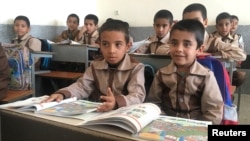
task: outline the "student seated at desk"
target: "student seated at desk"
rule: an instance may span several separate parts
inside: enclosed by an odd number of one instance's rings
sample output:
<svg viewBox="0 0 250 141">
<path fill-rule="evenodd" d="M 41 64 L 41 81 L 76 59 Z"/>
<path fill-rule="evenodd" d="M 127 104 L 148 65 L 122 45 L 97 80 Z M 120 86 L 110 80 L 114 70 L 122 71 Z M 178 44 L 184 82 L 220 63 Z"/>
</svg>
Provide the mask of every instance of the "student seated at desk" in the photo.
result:
<svg viewBox="0 0 250 141">
<path fill-rule="evenodd" d="M 88 67 L 83 76 L 84 77 L 79 78 L 76 82 L 69 86 L 61 89 L 57 91 L 48 98 L 45 102 L 54 101 L 61 101 L 62 99 L 75 96 L 79 99 L 87 98 L 91 101 L 103 101 L 103 104 L 97 110 L 101 112 L 108 111 L 121 107 L 134 104 L 142 103 L 145 99 L 144 74 L 144 65 L 141 63 L 135 60 L 127 54 L 130 46 L 129 42 L 129 38 L 128 23 L 118 20 L 113 19 L 109 19 L 102 25 L 100 29 L 99 36 L 100 49 L 104 58 L 98 60 L 94 60 L 89 68 Z"/>
<path fill-rule="evenodd" d="M 98 22 L 99 20 L 97 16 L 93 14 L 89 14 L 85 16 L 84 20 L 84 24 L 81 28 L 80 32 L 79 32 L 77 37 L 75 38 L 75 42 L 76 41 L 82 44 L 87 44 L 91 45 L 100 46 L 97 43 L 98 36 L 99 36 L 98 32 L 97 28 L 98 30 Z"/>
<path fill-rule="evenodd" d="M 0 45 L 0 67 L 1 65 L 0 70 L 0 100 L 6 97 L 7 93 L 8 84 L 10 80 L 9 77 L 10 69 L 9 71 L 9 66 L 7 58 L 5 54 L 5 52 L 2 46 L 1 47 L 1 42 Z"/>
<path fill-rule="evenodd" d="M 99 47 L 98 40 L 99 35 L 98 30 L 98 24 L 99 20 L 97 16 L 93 14 L 89 14 L 85 16 L 84 20 L 84 24 L 81 28 L 80 32 L 79 32 L 77 37 L 75 38 L 75 42 L 76 41 L 82 44 L 87 44 L 92 45 L 98 47 Z M 100 53 L 95 51 L 89 51 L 89 60 L 93 60 L 95 57 L 100 55 Z"/>
<path fill-rule="evenodd" d="M 163 113 L 172 116 L 201 120 L 211 121 L 215 124 L 220 124 L 222 119 L 224 102 L 223 101 L 220 90 L 215 77 L 212 71 L 198 63 L 196 59 L 197 54 L 201 51 L 203 43 L 205 30 L 203 25 L 197 20 L 183 20 L 176 23 L 172 28 L 170 32 L 170 53 L 172 61 L 169 65 L 158 70 L 153 81 L 146 101 L 155 103 L 159 105 Z"/>
<path fill-rule="evenodd" d="M 158 54 L 162 54 L 162 52 L 161 51 L 157 51 L 157 49 L 164 45 L 167 46 L 168 46 L 167 43 L 169 38 L 169 34 L 168 34 L 171 28 L 173 21 L 173 16 L 171 12 L 164 9 L 157 12 L 154 17 L 154 25 L 153 23 L 154 30 L 156 35 L 153 36 L 146 39 L 150 41 L 149 44 L 140 47 L 134 52 L 139 53 L 145 53 Z"/>
<path fill-rule="evenodd" d="M 80 30 L 78 29 L 79 23 L 79 19 L 78 15 L 74 14 L 70 14 L 69 16 L 68 14 L 67 21 L 66 20 L 67 28 L 69 29 L 62 31 L 62 33 L 58 36 L 56 37 L 55 42 L 60 42 L 66 40 L 73 40 L 73 42 L 78 35 Z"/>
<path fill-rule="evenodd" d="M 243 48 L 242 49 L 239 43 L 239 36 L 237 35 L 232 36 L 230 33 L 231 27 L 231 16 L 230 14 L 226 12 L 221 12 L 216 18 L 216 28 L 217 30 L 210 35 L 210 42 L 221 42 L 228 45 L 227 47 L 215 46 L 211 46 L 210 44 L 209 48 L 207 48 L 206 52 L 211 55 L 215 55 L 222 56 L 222 58 L 231 59 L 233 59 L 235 62 L 235 68 L 237 63 L 242 61 L 246 60 L 246 56 L 247 56 Z M 241 71 L 236 70 L 236 71 L 233 72 L 232 86 L 233 85 L 237 87 L 241 86 L 245 80 L 246 76 L 246 73 Z"/>
</svg>

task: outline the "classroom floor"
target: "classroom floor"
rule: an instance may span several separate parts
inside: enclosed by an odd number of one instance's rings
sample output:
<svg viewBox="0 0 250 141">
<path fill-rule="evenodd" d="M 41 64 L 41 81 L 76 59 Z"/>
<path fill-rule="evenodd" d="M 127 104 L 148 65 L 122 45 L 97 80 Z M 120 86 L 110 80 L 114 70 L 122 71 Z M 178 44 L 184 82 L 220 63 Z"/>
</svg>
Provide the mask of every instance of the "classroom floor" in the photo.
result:
<svg viewBox="0 0 250 141">
<path fill-rule="evenodd" d="M 240 108 L 239 115 L 238 114 L 239 118 L 239 124 L 246 124 L 250 125 L 250 94 L 242 94 L 241 97 L 240 102 L 241 100 L 240 104 Z M 236 94 L 235 94 L 235 98 L 234 102 L 237 106 L 238 95 Z"/>
</svg>

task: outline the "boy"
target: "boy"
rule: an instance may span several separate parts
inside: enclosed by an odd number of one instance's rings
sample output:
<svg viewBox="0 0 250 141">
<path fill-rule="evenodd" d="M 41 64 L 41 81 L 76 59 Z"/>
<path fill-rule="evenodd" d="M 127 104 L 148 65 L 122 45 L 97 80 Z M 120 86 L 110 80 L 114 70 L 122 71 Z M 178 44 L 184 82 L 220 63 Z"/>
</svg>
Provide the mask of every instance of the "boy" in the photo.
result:
<svg viewBox="0 0 250 141">
<path fill-rule="evenodd" d="M 1 47 L 1 42 L 0 45 L 0 67 L 1 65 L 0 70 L 0 100 L 6 97 L 7 93 L 8 84 L 10 80 L 9 79 L 10 69 L 9 71 L 9 66 L 7 58 L 5 54 L 5 52 L 2 46 Z"/>
<path fill-rule="evenodd" d="M 171 12 L 163 9 L 157 12 L 154 17 L 154 21 L 153 28 L 154 26 L 155 35 L 148 38 L 147 40 L 151 41 L 150 42 L 149 44 L 138 48 L 136 51 L 138 53 L 145 53 L 158 54 L 162 54 L 163 51 L 164 53 L 164 48 L 168 48 L 167 44 L 169 37 L 168 33 L 171 28 L 173 21 L 173 16 Z M 163 47 L 162 51 L 157 51 L 160 46 L 164 46 L 162 45 L 166 45 L 166 47 Z"/>
<path fill-rule="evenodd" d="M 33 51 L 41 51 L 41 41 L 39 39 L 35 38 L 29 34 L 30 30 L 31 30 L 30 26 L 30 22 L 28 18 L 28 17 L 20 15 L 21 16 L 17 16 L 14 20 L 14 30 L 16 34 L 16 36 L 12 41 L 12 43 L 16 44 L 20 44 L 24 46 L 26 46 Z M 36 68 L 36 69 L 40 69 L 40 64 L 39 58 L 35 58 Z M 27 59 L 26 61 L 28 61 Z"/>
<path fill-rule="evenodd" d="M 194 19 L 199 21 L 203 24 L 204 28 L 207 28 L 208 23 L 207 12 L 206 7 L 203 5 L 199 3 L 195 3 L 188 5 L 183 11 L 182 15 L 182 19 Z M 204 41 L 205 45 L 207 43 L 209 36 L 206 30 L 205 29 Z"/>
<path fill-rule="evenodd" d="M 98 46 L 97 42 L 96 42 L 98 38 L 99 35 L 98 34 L 97 27 L 98 29 L 98 17 L 96 15 L 92 14 L 87 14 L 89 15 L 85 16 L 84 21 L 84 25 L 82 27 L 75 40 L 78 42 L 80 42 L 82 44 L 87 44 L 94 45 Z"/>
<path fill-rule="evenodd" d="M 235 66 L 240 66 L 240 62 L 245 60 L 246 59 L 246 55 L 244 51 L 240 46 L 239 41 L 239 36 L 237 35 L 232 36 L 230 33 L 232 27 L 231 22 L 231 16 L 230 14 L 226 12 L 221 12 L 216 18 L 216 27 L 217 31 L 213 33 L 213 37 L 221 40 L 226 43 L 232 44 L 230 45 L 233 46 L 233 47 L 239 49 L 234 52 L 232 52 L 231 56 L 234 56 L 234 54 L 241 53 L 242 53 L 242 55 L 238 57 L 241 57 L 239 61 L 235 60 L 236 61 Z M 233 85 L 237 87 L 238 87 L 241 85 L 242 85 L 246 78 L 246 73 L 241 71 L 239 71 L 237 70 L 233 72 L 232 86 Z M 213 49 L 209 49 L 208 52 L 211 51 L 213 54 Z"/>
<path fill-rule="evenodd" d="M 239 19 L 238 18 L 236 15 L 231 15 L 231 21 L 232 27 L 230 31 L 230 34 L 233 36 L 238 36 L 239 37 L 239 41 L 240 49 L 241 47 L 244 51 L 244 43 L 243 38 L 241 34 L 236 33 L 238 26 Z"/>
<path fill-rule="evenodd" d="M 105 101 L 97 110 L 101 112 L 108 111 L 121 107 L 134 104 L 142 103 L 145 97 L 144 76 L 144 65 L 135 60 L 128 55 L 127 52 L 130 46 L 129 41 L 129 30 L 128 23 L 118 20 L 109 19 L 104 23 L 100 29 L 99 36 L 100 48 L 103 58 L 92 62 L 90 67 L 86 70 L 82 78 L 78 79 L 78 81 L 67 87 L 59 90 L 50 96 L 45 102 L 53 101 L 54 100 L 59 101 L 65 98 L 76 96 L 78 99 L 87 98 L 92 101 Z"/>
<path fill-rule="evenodd" d="M 204 50 L 206 53 L 203 54 L 207 55 L 220 56 L 224 59 L 232 59 L 236 61 L 244 61 L 246 58 L 246 53 L 240 48 L 239 47 L 239 43 L 237 37 L 233 38 L 230 34 L 231 23 L 230 20 L 230 14 L 223 12 L 216 17 L 216 27 L 217 31 L 211 34 L 210 35 L 208 41 Z"/>
<path fill-rule="evenodd" d="M 152 83 L 147 101 L 152 102 L 158 104 L 163 112 L 168 115 L 199 120 L 204 120 L 211 121 L 215 124 L 220 124 L 222 119 L 223 111 L 223 105 L 224 105 L 220 90 L 217 84 L 216 79 L 212 71 L 206 68 L 197 62 L 196 59 L 197 54 L 200 52 L 203 46 L 204 34 L 205 30 L 203 25 L 199 21 L 195 20 L 183 20 L 176 23 L 172 28 L 170 32 L 170 37 L 169 41 L 170 47 L 170 54 L 172 61 L 169 65 L 158 70 Z"/>
<path fill-rule="evenodd" d="M 79 19 L 78 15 L 74 14 L 69 14 L 71 15 L 68 15 L 66 23 L 68 28 L 68 29 L 63 31 L 57 38 L 56 36 L 55 42 L 60 42 L 66 40 L 75 40 L 75 39 L 79 32 L 78 28 L 79 24 Z"/>
</svg>

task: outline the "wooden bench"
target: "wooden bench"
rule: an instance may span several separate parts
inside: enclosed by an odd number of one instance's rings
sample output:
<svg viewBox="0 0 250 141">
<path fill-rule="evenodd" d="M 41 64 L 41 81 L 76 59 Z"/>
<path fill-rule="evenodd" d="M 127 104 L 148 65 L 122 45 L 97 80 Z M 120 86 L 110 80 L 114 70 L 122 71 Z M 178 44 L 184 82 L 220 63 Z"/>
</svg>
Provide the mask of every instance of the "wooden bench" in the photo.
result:
<svg viewBox="0 0 250 141">
<path fill-rule="evenodd" d="M 7 90 L 7 95 L 4 99 L 0 100 L 0 104 L 4 104 L 12 102 L 19 100 L 22 100 L 28 97 L 31 97 L 33 93 L 33 91 L 31 90 Z"/>
</svg>

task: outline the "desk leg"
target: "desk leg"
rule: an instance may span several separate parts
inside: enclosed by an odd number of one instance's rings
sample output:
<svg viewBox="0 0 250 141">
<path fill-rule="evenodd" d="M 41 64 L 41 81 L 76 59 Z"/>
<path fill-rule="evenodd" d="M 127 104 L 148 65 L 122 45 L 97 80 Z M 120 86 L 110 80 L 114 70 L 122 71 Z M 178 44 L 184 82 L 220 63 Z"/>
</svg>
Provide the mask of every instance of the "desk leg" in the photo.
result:
<svg viewBox="0 0 250 141">
<path fill-rule="evenodd" d="M 241 86 L 239 86 L 237 92 L 238 90 L 238 96 L 237 107 L 237 111 L 239 117 L 240 108 L 240 104 L 241 96 Z"/>
<path fill-rule="evenodd" d="M 85 66 L 84 71 L 88 68 L 88 64 L 89 60 L 88 61 L 89 57 L 89 50 L 90 49 L 86 48 L 86 53 L 84 63 L 85 61 Z"/>
<path fill-rule="evenodd" d="M 2 122 L 1 117 L 1 113 L 0 115 L 0 141 L 2 141 L 2 127 L 1 120 Z"/>
</svg>

